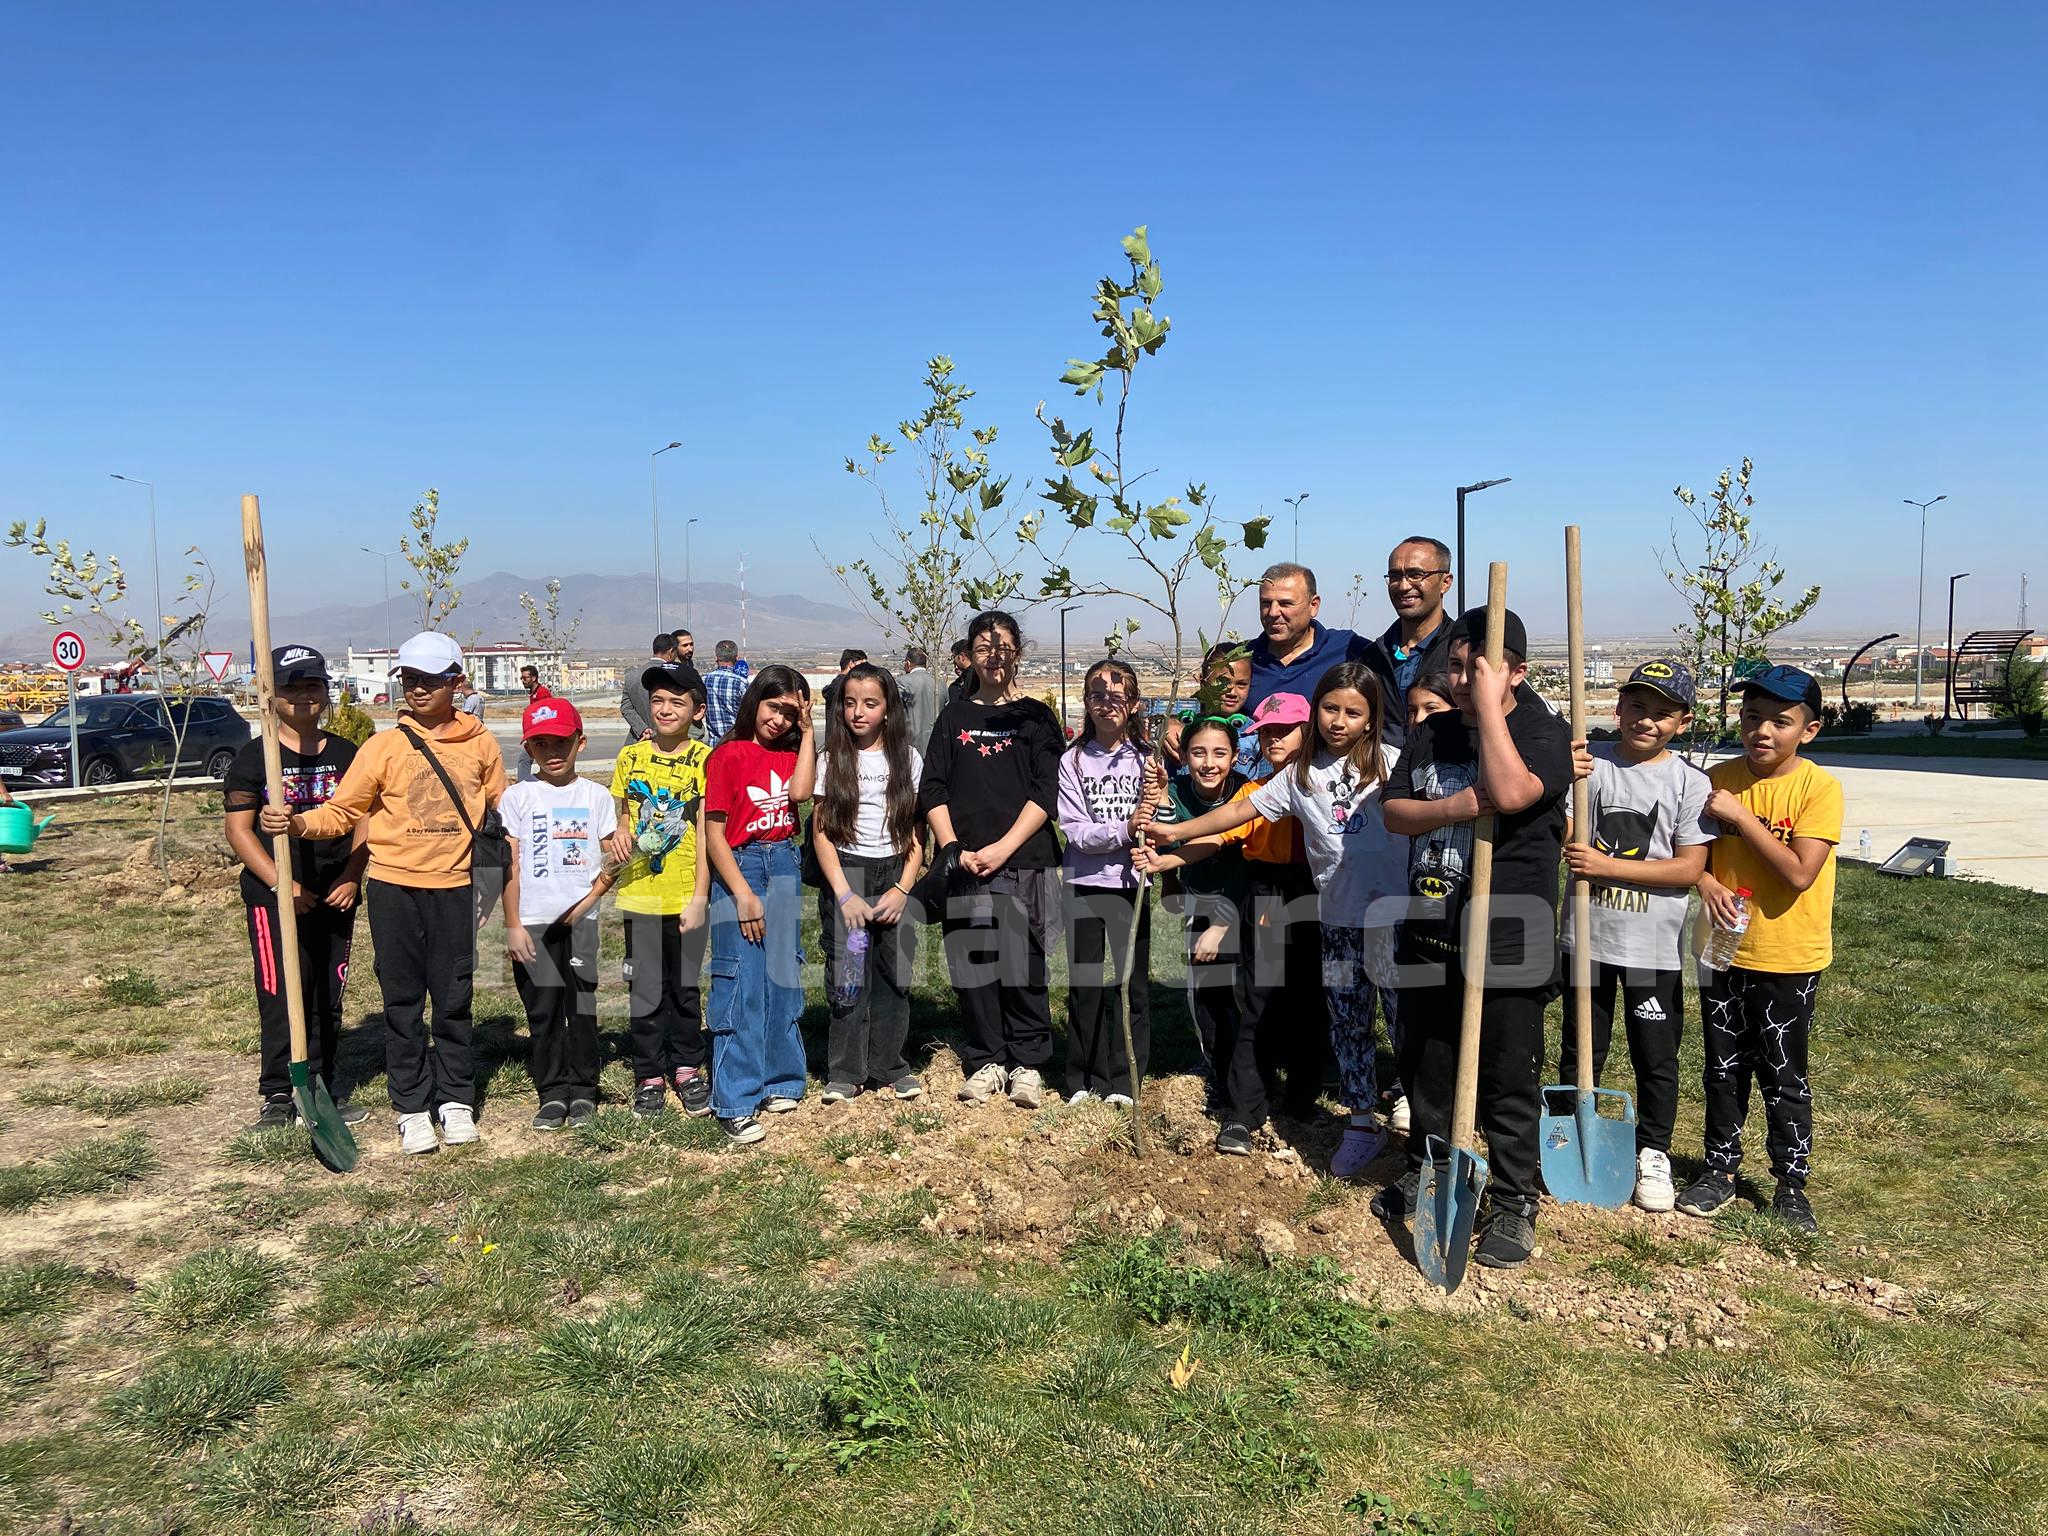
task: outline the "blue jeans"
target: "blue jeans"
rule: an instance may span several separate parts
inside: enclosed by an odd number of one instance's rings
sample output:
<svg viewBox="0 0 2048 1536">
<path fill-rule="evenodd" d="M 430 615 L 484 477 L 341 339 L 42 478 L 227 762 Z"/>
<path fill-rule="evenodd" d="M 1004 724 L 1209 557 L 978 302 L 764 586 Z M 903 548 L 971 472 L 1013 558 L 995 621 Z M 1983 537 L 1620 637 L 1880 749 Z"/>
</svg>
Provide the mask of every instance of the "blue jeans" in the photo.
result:
<svg viewBox="0 0 2048 1536">
<path fill-rule="evenodd" d="M 714 873 L 708 897 L 709 950 L 706 1025 L 712 1044 L 713 1114 L 726 1120 L 754 1114 L 767 1097 L 802 1098 L 806 1087 L 806 1064 L 798 1023 L 804 1004 L 800 957 L 801 887 L 796 844 L 787 841 L 746 843 L 733 852 L 740 874 L 765 907 L 764 943 L 751 943 L 740 934 L 735 898 Z"/>
</svg>

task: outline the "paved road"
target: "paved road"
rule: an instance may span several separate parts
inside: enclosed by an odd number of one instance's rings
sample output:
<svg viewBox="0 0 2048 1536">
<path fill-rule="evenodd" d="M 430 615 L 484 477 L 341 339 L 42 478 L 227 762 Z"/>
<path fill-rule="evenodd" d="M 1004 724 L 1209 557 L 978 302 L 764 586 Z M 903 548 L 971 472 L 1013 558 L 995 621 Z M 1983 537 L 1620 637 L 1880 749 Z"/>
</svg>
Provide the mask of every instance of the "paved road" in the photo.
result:
<svg viewBox="0 0 2048 1536">
<path fill-rule="evenodd" d="M 1874 857 L 1882 861 L 1912 835 L 1949 839 L 1964 874 L 2048 893 L 2048 764 L 2023 760 L 1910 758 L 1859 755 L 1852 759 L 1815 759 L 1843 782 L 1845 802 L 1844 851 L 1854 857 L 1861 830 L 1870 830 Z"/>
</svg>

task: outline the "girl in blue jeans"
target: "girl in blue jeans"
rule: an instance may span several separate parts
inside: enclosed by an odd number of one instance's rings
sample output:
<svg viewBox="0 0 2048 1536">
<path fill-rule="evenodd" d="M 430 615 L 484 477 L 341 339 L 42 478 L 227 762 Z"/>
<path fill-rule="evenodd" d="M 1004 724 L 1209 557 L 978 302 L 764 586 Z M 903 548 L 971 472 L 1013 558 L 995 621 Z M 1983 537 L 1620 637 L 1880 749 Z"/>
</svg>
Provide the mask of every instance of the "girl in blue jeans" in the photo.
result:
<svg viewBox="0 0 2048 1536">
<path fill-rule="evenodd" d="M 805 1057 L 797 1023 L 805 1001 L 800 971 L 801 894 L 796 807 L 812 794 L 815 764 L 809 685 L 789 666 L 769 665 L 754 677 L 740 702 L 731 731 L 707 761 L 703 833 L 710 870 L 707 1030 L 712 1040 L 712 1109 L 724 1131 L 735 1144 L 757 1143 L 766 1136 L 757 1115 L 795 1110 L 806 1089 Z"/>
</svg>

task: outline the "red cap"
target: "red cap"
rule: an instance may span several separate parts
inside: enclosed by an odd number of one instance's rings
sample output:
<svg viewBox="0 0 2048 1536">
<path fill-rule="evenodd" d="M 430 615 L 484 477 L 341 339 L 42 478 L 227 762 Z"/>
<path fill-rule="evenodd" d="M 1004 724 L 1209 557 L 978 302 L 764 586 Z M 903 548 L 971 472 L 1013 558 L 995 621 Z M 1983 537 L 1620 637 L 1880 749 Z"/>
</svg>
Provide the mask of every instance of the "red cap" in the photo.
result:
<svg viewBox="0 0 2048 1536">
<path fill-rule="evenodd" d="M 581 732 L 583 727 L 580 715 L 574 705 L 567 699 L 549 696 L 534 699 L 524 711 L 522 719 L 522 739 L 541 737 L 569 737 Z"/>
</svg>

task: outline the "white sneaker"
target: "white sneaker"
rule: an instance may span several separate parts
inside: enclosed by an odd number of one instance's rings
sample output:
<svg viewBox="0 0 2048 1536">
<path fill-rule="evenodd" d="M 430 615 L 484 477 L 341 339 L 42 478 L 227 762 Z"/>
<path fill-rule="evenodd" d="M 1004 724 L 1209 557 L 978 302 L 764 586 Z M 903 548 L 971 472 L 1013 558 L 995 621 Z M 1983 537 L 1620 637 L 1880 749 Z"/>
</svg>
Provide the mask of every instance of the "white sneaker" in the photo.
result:
<svg viewBox="0 0 2048 1536">
<path fill-rule="evenodd" d="M 990 1097 L 1004 1091 L 1009 1077 L 999 1064 L 988 1063 L 967 1078 L 958 1092 L 957 1098 L 963 1102 L 977 1105 L 986 1103 Z"/>
<path fill-rule="evenodd" d="M 1129 1109 L 1133 1107 L 1134 1102 L 1130 1095 L 1114 1092 L 1105 1096 L 1104 1101 L 1107 1105 L 1121 1109 Z"/>
<path fill-rule="evenodd" d="M 1042 1076 L 1036 1069 L 1021 1067 L 1010 1070 L 1008 1076 L 1008 1093 L 1012 1103 L 1020 1107 L 1035 1110 L 1042 1106 L 1044 1095 Z"/>
<path fill-rule="evenodd" d="M 470 1106 L 448 1101 L 440 1106 L 440 1121 L 442 1140 L 449 1145 L 462 1145 L 476 1142 L 479 1138 Z"/>
<path fill-rule="evenodd" d="M 1081 1089 L 1069 1095 L 1066 1102 L 1069 1106 L 1079 1106 L 1097 1102 L 1101 1102 L 1101 1096 L 1087 1089 Z"/>
<path fill-rule="evenodd" d="M 436 1137 L 431 1116 L 426 1111 L 399 1114 L 398 1123 L 402 1152 L 408 1154 L 423 1154 L 437 1151 L 439 1144 Z"/>
<path fill-rule="evenodd" d="M 1639 1152 L 1637 1160 L 1638 1173 L 1634 1191 L 1634 1203 L 1646 1211 L 1658 1213 L 1670 1212 L 1674 1207 L 1674 1191 L 1668 1154 L 1652 1149 L 1645 1149 Z"/>
<path fill-rule="evenodd" d="M 1411 1114 L 1409 1101 L 1406 1095 L 1401 1095 L 1394 1100 L 1387 1117 L 1387 1127 L 1392 1131 L 1406 1134 L 1411 1129 Z"/>
<path fill-rule="evenodd" d="M 800 1101 L 796 1098 L 788 1096 L 774 1096 L 765 1100 L 760 1106 L 761 1112 L 779 1114 L 793 1112 L 799 1107 Z"/>
</svg>

